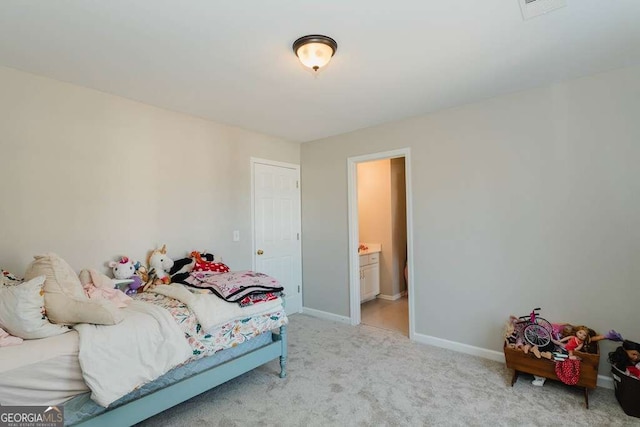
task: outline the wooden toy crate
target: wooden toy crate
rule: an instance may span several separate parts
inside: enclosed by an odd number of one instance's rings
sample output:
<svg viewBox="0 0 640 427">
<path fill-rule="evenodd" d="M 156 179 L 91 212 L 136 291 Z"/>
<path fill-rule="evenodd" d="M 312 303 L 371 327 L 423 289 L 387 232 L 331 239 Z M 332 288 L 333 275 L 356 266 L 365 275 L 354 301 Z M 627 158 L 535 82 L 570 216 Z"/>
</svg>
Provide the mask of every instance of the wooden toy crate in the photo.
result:
<svg viewBox="0 0 640 427">
<path fill-rule="evenodd" d="M 538 359 L 530 352 L 525 354 L 521 349 L 514 349 L 504 346 L 504 351 L 507 367 L 514 370 L 514 373 L 511 384 L 513 386 L 517 380 L 519 373 L 526 373 L 558 381 L 560 381 L 555 372 L 555 361 L 542 358 Z M 584 388 L 585 404 L 587 409 L 589 407 L 588 396 L 588 390 L 596 388 L 600 355 L 599 352 L 599 347 L 596 342 L 590 345 L 595 346 L 596 353 L 592 353 L 574 352 L 575 355 L 582 359 L 580 369 L 580 377 L 579 382 L 573 386 Z"/>
</svg>

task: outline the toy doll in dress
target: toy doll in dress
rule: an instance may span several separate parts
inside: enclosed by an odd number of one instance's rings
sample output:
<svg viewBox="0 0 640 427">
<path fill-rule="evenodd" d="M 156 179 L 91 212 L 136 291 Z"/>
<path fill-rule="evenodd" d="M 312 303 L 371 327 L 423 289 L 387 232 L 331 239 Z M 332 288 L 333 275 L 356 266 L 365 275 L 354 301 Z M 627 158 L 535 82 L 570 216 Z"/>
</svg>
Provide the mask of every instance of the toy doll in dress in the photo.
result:
<svg viewBox="0 0 640 427">
<path fill-rule="evenodd" d="M 559 340 L 560 345 L 564 344 L 564 347 L 568 353 L 570 359 L 577 359 L 573 352 L 582 350 L 585 342 L 589 335 L 589 331 L 587 327 L 581 326 L 574 329 L 573 333 L 575 334 L 563 338 Z"/>
<path fill-rule="evenodd" d="M 640 379 L 640 344 L 631 341 L 625 340 L 620 347 L 617 348 L 616 351 L 609 353 L 609 362 L 622 372 L 625 372 Z"/>
<path fill-rule="evenodd" d="M 574 355 L 574 351 L 585 351 L 585 345 L 590 343 L 599 341 L 605 339 L 616 341 L 621 341 L 622 339 L 620 334 L 613 330 L 604 335 L 590 335 L 590 329 L 585 326 L 578 326 L 576 327 L 572 327 L 571 331 L 572 335 L 566 336 L 561 339 L 553 342 L 556 344 L 564 348 L 568 353 L 570 359 L 577 359 L 577 356 Z M 565 328 L 565 332 L 567 332 L 568 328 Z M 570 324 L 565 326 L 570 327 Z"/>
</svg>

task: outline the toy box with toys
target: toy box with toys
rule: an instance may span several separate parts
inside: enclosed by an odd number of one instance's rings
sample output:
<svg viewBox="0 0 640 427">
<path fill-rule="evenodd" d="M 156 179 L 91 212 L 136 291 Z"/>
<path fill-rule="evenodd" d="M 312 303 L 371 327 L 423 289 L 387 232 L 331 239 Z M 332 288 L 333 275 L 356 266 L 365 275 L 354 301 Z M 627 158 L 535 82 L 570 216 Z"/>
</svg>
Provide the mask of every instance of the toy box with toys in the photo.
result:
<svg viewBox="0 0 640 427">
<path fill-rule="evenodd" d="M 545 379 L 557 380 L 569 385 L 584 388 L 585 407 L 589 408 L 588 391 L 596 387 L 597 381 L 600 356 L 598 342 L 603 339 L 619 341 L 623 338 L 613 330 L 604 335 L 598 335 L 591 329 L 584 326 L 575 326 L 564 323 L 551 323 L 539 316 L 539 308 L 535 308 L 529 315 L 519 317 L 511 316 L 507 322 L 505 328 L 503 348 L 507 367 L 514 370 L 511 386 L 515 385 L 520 373 L 527 373 L 535 376 L 534 385 L 542 385 Z"/>
<path fill-rule="evenodd" d="M 614 381 L 615 395 L 620 405 L 625 413 L 630 416 L 640 418 L 640 343 L 629 340 L 623 340 L 620 346 L 614 351 L 609 353 L 608 360 L 612 365 L 611 369 L 612 377 Z"/>
<path fill-rule="evenodd" d="M 620 405 L 625 413 L 630 416 L 640 418 L 640 379 L 630 376 L 613 366 L 612 369 L 612 376 L 614 381 L 615 395 Z"/>
</svg>

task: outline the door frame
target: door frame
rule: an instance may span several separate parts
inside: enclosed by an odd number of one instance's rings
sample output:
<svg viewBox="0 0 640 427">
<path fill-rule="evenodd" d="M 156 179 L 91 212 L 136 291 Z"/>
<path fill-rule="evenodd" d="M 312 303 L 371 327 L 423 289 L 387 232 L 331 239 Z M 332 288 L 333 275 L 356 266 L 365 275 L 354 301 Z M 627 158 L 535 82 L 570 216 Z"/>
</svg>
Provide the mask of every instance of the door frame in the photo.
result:
<svg viewBox="0 0 640 427">
<path fill-rule="evenodd" d="M 251 185 L 251 226 L 252 268 L 255 272 L 256 266 L 256 253 L 257 249 L 255 232 L 256 228 L 255 223 L 256 218 L 255 205 L 255 177 L 254 168 L 255 164 L 259 164 L 290 169 L 295 169 L 298 183 L 298 208 L 296 214 L 298 221 L 298 227 L 297 232 L 299 236 L 296 255 L 297 263 L 298 278 L 300 289 L 298 296 L 300 308 L 298 312 L 302 312 L 303 293 L 304 289 L 302 281 L 302 264 L 301 249 L 302 235 L 301 228 L 302 224 L 301 213 L 301 194 L 300 171 L 300 165 L 289 163 L 258 158 L 254 157 L 250 157 Z"/>
<path fill-rule="evenodd" d="M 351 325 L 357 325 L 361 323 L 360 291 L 359 280 L 359 257 L 358 253 L 359 241 L 359 232 L 357 186 L 357 163 L 386 159 L 405 158 L 406 213 L 407 229 L 407 244 L 408 278 L 407 288 L 409 296 L 408 304 L 409 318 L 409 339 L 413 340 L 415 331 L 414 318 L 415 311 L 413 273 L 413 227 L 412 212 L 411 155 L 411 151 L 409 147 L 400 149 L 351 157 L 347 158 L 348 180 L 348 213 L 349 247 L 350 321 Z"/>
</svg>

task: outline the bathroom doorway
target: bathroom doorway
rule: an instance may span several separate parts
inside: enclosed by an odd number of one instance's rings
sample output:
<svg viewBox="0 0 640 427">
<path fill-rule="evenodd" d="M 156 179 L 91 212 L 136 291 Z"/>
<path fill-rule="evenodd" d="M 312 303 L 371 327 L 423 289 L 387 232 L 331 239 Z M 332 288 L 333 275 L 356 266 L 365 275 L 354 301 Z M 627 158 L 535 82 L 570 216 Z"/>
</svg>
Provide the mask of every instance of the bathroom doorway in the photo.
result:
<svg viewBox="0 0 640 427">
<path fill-rule="evenodd" d="M 350 290 L 351 323 L 355 325 L 360 323 L 396 331 L 411 338 L 413 334 L 410 273 L 412 252 L 411 230 L 410 153 L 409 148 L 390 152 L 380 153 L 348 159 L 349 167 Z"/>
</svg>

